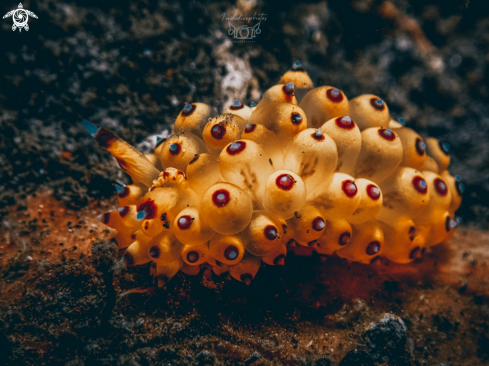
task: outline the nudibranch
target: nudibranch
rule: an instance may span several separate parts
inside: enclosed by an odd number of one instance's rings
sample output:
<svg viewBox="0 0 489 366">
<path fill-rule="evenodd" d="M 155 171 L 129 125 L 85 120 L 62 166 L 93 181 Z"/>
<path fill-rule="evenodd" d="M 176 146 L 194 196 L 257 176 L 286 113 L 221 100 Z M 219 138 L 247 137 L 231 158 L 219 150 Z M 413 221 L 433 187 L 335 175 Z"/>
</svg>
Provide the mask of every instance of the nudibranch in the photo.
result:
<svg viewBox="0 0 489 366">
<path fill-rule="evenodd" d="M 315 252 L 323 259 L 333 255 L 353 261 L 371 264 L 382 256 L 394 262 L 407 263 L 421 256 L 426 248 L 440 243 L 452 237 L 457 223 L 454 214 L 460 205 L 465 186 L 459 176 L 453 177 L 447 170 L 450 162 L 449 145 L 432 138 L 424 139 L 415 131 L 392 119 L 385 101 L 378 96 L 367 94 L 350 99 L 338 88 L 331 86 L 315 87 L 300 63 L 296 61 L 276 85 L 266 91 L 261 101 L 248 107 L 237 100 L 220 114 L 210 106 L 202 103 L 191 103 L 184 106 L 174 123 L 174 134 L 165 139 L 159 139 L 153 153 L 144 155 L 104 127 L 99 128 L 84 120 L 83 125 L 101 146 L 111 153 L 123 171 L 131 176 L 133 184 L 116 186 L 120 208 L 98 217 L 104 224 L 118 231 L 115 237 L 120 249 L 126 249 L 122 259 L 128 266 L 153 262 L 150 267 L 161 288 L 179 271 L 193 275 L 203 266 L 209 266 L 217 276 L 226 273 L 248 285 L 264 262 L 269 265 L 284 265 L 287 253 L 308 254 Z"/>
</svg>

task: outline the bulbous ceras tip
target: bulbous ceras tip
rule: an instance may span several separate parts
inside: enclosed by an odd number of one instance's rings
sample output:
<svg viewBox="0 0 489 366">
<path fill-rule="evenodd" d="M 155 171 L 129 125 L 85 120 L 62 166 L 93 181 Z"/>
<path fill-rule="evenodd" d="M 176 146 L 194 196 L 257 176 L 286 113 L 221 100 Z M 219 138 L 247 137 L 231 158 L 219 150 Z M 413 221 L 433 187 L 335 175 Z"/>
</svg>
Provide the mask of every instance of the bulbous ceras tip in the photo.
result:
<svg viewBox="0 0 489 366">
<path fill-rule="evenodd" d="M 333 102 L 338 103 L 342 101 L 343 99 L 343 95 L 339 89 L 335 88 L 331 88 L 327 90 L 326 93 L 327 98 Z"/>
<path fill-rule="evenodd" d="M 291 175 L 287 174 L 281 174 L 283 175 L 279 175 L 276 179 L 276 184 L 280 189 L 288 191 L 289 190 L 294 186 L 295 182 Z"/>
<path fill-rule="evenodd" d="M 370 103 L 376 110 L 381 111 L 383 111 L 385 108 L 385 104 L 383 100 L 379 98 L 372 98 L 370 99 Z"/>
</svg>

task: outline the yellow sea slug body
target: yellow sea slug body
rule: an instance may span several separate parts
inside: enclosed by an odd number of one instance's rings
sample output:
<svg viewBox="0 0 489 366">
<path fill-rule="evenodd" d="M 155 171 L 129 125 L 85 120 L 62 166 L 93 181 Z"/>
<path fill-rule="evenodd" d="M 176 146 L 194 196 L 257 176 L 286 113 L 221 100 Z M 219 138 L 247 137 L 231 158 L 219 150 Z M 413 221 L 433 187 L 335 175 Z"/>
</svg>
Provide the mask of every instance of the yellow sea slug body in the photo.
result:
<svg viewBox="0 0 489 366">
<path fill-rule="evenodd" d="M 457 223 L 454 214 L 460 205 L 465 187 L 460 178 L 451 176 L 447 169 L 450 163 L 449 146 L 430 137 L 425 140 L 413 130 L 393 120 L 385 101 L 376 95 L 366 94 L 350 99 L 339 89 L 331 86 L 316 87 L 297 61 L 277 84 L 268 89 L 260 102 L 249 107 L 237 100 L 220 115 L 211 107 L 203 103 L 187 103 L 175 121 L 174 134 L 158 143 L 153 153 L 144 155 L 106 129 L 97 127 L 84 120 L 83 125 L 99 144 L 111 153 L 124 171 L 130 175 L 134 183 L 128 185 L 116 184 L 120 208 L 99 216 L 103 223 L 119 232 L 114 236 L 121 249 L 126 248 L 123 259 L 129 266 L 152 262 L 151 271 L 162 288 L 178 271 L 195 276 L 202 266 L 210 266 L 217 276 L 228 272 L 233 279 L 249 284 L 263 264 L 284 265 L 288 249 L 298 253 L 317 252 L 323 260 L 332 255 L 363 263 L 373 263 L 382 256 L 394 262 L 407 263 L 419 258 L 426 248 L 451 238 Z"/>
</svg>

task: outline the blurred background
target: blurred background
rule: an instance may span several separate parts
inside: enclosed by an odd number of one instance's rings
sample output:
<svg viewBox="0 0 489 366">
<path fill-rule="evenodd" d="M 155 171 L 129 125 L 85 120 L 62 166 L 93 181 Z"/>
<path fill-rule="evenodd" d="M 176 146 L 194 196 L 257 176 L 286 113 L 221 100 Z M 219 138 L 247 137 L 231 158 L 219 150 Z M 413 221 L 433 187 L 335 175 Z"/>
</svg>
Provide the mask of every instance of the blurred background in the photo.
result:
<svg viewBox="0 0 489 366">
<path fill-rule="evenodd" d="M 132 1 L 88 0 L 81 2 L 29 0 L 22 5 L 37 15 L 38 19 L 29 18 L 30 31 L 12 32 L 12 18 L 2 19 L 0 43 L 0 210 L 5 214 L 7 205 L 15 203 L 22 205 L 25 194 L 46 187 L 53 189 L 56 197 L 74 207 L 86 205 L 90 199 L 113 196 L 112 184 L 116 179 L 127 183 L 127 177 L 113 164 L 109 154 L 97 147 L 79 123 L 84 118 L 95 124 L 109 128 L 130 143 L 146 150 L 155 140 L 155 136 L 171 133 L 171 125 L 186 101 L 206 102 L 221 111 L 235 99 L 248 103 L 254 101 L 299 59 L 315 83 L 335 86 L 343 90 L 349 98 L 365 93 L 375 94 L 385 99 L 394 118 L 405 118 L 406 124 L 426 136 L 433 136 L 451 145 L 451 174 L 462 176 L 467 188 L 459 214 L 465 224 L 486 228 L 489 220 L 489 117 L 488 109 L 489 7 L 484 0 L 363 0 L 314 2 L 239 0 L 235 2 L 217 1 Z M 229 34 L 232 25 L 258 26 L 261 32 L 250 40 L 240 40 Z M 3 1 L 0 8 L 2 14 L 17 8 L 16 2 Z"/>
</svg>

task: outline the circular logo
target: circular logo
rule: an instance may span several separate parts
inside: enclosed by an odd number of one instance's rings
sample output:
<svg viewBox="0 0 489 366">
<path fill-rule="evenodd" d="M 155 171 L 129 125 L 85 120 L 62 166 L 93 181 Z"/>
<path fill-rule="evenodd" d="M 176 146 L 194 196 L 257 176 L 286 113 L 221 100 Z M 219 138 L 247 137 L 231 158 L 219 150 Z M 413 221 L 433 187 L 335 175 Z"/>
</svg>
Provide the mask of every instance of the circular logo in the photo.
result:
<svg viewBox="0 0 489 366">
<path fill-rule="evenodd" d="M 28 20 L 28 15 L 25 9 L 16 9 L 13 15 L 13 19 L 14 25 L 20 28 L 22 28 L 27 24 Z"/>
</svg>

